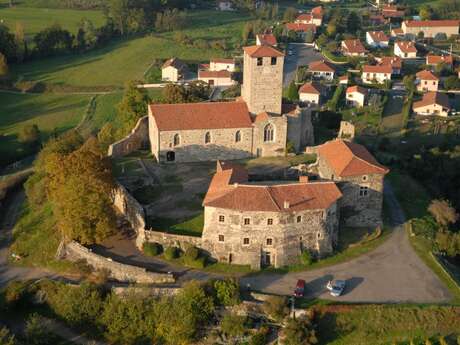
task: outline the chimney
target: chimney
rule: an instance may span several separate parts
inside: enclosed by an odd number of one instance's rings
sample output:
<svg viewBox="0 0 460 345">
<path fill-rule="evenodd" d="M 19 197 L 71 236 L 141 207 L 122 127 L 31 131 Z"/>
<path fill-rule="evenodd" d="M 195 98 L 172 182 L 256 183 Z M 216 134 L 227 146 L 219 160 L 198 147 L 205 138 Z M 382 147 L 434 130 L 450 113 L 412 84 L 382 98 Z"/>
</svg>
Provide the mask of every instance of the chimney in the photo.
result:
<svg viewBox="0 0 460 345">
<path fill-rule="evenodd" d="M 299 178 L 299 182 L 302 183 L 308 183 L 309 181 L 309 176 L 305 175 L 300 175 Z"/>
<path fill-rule="evenodd" d="M 289 202 L 285 200 L 284 203 L 284 209 L 289 209 L 290 206 Z"/>
</svg>

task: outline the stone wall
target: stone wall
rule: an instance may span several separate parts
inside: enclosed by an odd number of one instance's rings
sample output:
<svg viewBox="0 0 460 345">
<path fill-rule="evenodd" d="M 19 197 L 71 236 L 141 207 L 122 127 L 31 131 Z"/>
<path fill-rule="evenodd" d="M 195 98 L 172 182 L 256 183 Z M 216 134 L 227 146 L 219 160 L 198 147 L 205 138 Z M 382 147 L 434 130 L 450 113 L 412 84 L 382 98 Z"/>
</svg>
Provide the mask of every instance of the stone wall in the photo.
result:
<svg viewBox="0 0 460 345">
<path fill-rule="evenodd" d="M 286 114 L 288 123 L 287 130 L 287 140 L 293 143 L 296 152 L 298 152 L 303 148 L 314 143 L 314 131 L 313 126 L 311 120 L 311 116 L 312 108 L 299 108 L 292 113 Z"/>
<path fill-rule="evenodd" d="M 177 247 L 185 250 L 188 246 L 192 245 L 198 247 L 202 246 L 202 237 L 171 234 L 163 232 L 150 230 L 144 230 L 144 238 L 146 242 L 155 242 L 160 244 L 165 247 Z"/>
<path fill-rule="evenodd" d="M 110 145 L 108 151 L 108 157 L 118 157 L 126 155 L 136 150 L 140 149 L 144 147 L 148 147 L 148 116 L 144 116 L 139 120 L 134 128 L 129 135 L 122 139 Z"/>
<path fill-rule="evenodd" d="M 158 273 L 150 272 L 143 268 L 124 264 L 116 262 L 111 259 L 94 253 L 89 249 L 73 241 L 71 242 L 60 246 L 58 257 L 62 259 L 66 259 L 70 261 L 76 261 L 84 259 L 91 266 L 96 270 L 100 270 L 104 269 L 110 272 L 109 278 L 122 282 L 130 282 L 151 284 L 168 283 L 174 283 L 175 280 L 172 274 L 164 273 Z"/>
<path fill-rule="evenodd" d="M 283 115 L 284 116 L 271 116 L 265 121 L 258 121 L 254 122 L 253 143 L 253 155 L 256 156 L 266 157 L 279 156 L 284 156 L 285 152 L 286 145 L 287 139 L 287 117 Z M 269 123 L 273 126 L 274 130 L 274 140 L 270 142 L 264 142 L 264 130 Z"/>
<path fill-rule="evenodd" d="M 339 131 L 338 138 L 347 139 L 348 139 L 352 140 L 355 136 L 355 127 L 351 122 L 345 121 L 341 121 L 340 123 L 340 127 Z"/>
</svg>

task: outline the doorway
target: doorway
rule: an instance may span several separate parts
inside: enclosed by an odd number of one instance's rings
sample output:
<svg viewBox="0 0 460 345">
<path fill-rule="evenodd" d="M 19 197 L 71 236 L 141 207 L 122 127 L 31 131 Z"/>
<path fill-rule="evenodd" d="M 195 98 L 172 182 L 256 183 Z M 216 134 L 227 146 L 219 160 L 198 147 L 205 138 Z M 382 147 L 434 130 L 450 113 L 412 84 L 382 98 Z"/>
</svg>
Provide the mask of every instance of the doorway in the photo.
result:
<svg viewBox="0 0 460 345">
<path fill-rule="evenodd" d="M 271 266 L 272 264 L 272 257 L 271 253 L 267 251 L 263 251 L 262 254 L 262 266 L 264 267 Z"/>
<path fill-rule="evenodd" d="M 166 160 L 169 162 L 175 161 L 175 152 L 173 151 L 168 151 L 166 154 Z"/>
</svg>

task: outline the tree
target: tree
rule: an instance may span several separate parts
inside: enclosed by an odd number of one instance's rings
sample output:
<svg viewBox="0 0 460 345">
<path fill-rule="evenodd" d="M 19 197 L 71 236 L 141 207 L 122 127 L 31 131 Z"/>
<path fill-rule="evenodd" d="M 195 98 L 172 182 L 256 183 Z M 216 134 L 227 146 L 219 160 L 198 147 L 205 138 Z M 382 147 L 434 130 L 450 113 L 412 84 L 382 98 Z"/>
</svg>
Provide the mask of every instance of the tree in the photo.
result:
<svg viewBox="0 0 460 345">
<path fill-rule="evenodd" d="M 22 62 L 25 58 L 27 54 L 27 47 L 25 39 L 24 30 L 24 28 L 21 22 L 17 22 L 16 24 L 15 33 L 15 42 L 17 47 L 16 54 L 16 58 L 17 62 Z"/>
<path fill-rule="evenodd" d="M 238 315 L 231 313 L 227 313 L 222 319 L 220 324 L 222 332 L 227 336 L 231 338 L 235 338 L 244 335 L 245 331 L 245 327 L 246 317 Z"/>
<path fill-rule="evenodd" d="M 310 319 L 304 318 L 294 319 L 290 318 L 286 324 L 283 330 L 284 345 L 308 345 L 317 344 L 318 342 L 316 335 L 316 332 Z"/>
<path fill-rule="evenodd" d="M 286 98 L 291 101 L 294 101 L 299 99 L 299 96 L 297 86 L 295 83 L 294 79 L 289 85 L 288 88 L 286 95 Z"/>
<path fill-rule="evenodd" d="M 420 8 L 419 13 L 420 18 L 421 16 L 421 20 L 428 20 L 432 19 L 433 13 L 433 11 L 431 7 L 427 5 L 422 5 Z"/>
<path fill-rule="evenodd" d="M 125 35 L 128 17 L 129 9 L 129 0 L 108 0 L 108 14 L 115 24 L 116 28 L 119 30 L 121 35 Z"/>
<path fill-rule="evenodd" d="M 50 56 L 58 53 L 65 52 L 71 52 L 73 43 L 73 38 L 72 34 L 68 31 L 61 28 L 60 24 L 55 24 L 38 32 L 34 37 L 33 40 L 35 44 L 36 48 L 35 48 L 39 55 L 44 56 Z"/>
<path fill-rule="evenodd" d="M 439 231 L 436 235 L 436 241 L 437 247 L 439 251 L 444 253 L 451 257 L 455 257 L 460 254 L 460 233 L 454 233 L 447 231 Z"/>
<path fill-rule="evenodd" d="M 108 122 L 102 127 L 97 135 L 98 141 L 100 145 L 102 150 L 107 150 L 110 145 L 115 142 L 116 139 L 115 134 L 115 129 L 112 123 Z"/>
<path fill-rule="evenodd" d="M 445 88 L 448 90 L 456 90 L 460 89 L 460 80 L 456 75 L 452 75 L 446 78 L 445 78 L 443 83 Z"/>
<path fill-rule="evenodd" d="M 37 145 L 40 141 L 40 131 L 37 125 L 33 124 L 34 125 L 26 125 L 22 127 L 19 133 L 18 138 L 20 142 L 32 145 Z"/>
<path fill-rule="evenodd" d="M 5 56 L 7 60 L 11 60 L 15 58 L 16 56 L 16 50 L 17 48 L 14 35 L 9 32 L 9 28 L 6 26 L 2 24 L 0 24 L 0 54 L 4 55 Z M 1 72 L 0 75 L 1 77 Z"/>
<path fill-rule="evenodd" d="M 14 336 L 9 334 L 11 333 L 9 331 L 6 327 L 0 327 L 0 345 L 16 345 L 16 342 Z"/>
<path fill-rule="evenodd" d="M 224 280 L 216 280 L 213 285 L 216 292 L 217 299 L 219 303 L 226 306 L 230 306 L 238 304 L 240 301 L 240 292 L 239 285 L 237 280 L 233 278 L 229 278 Z"/>
<path fill-rule="evenodd" d="M 458 220 L 459 216 L 455 209 L 450 204 L 447 200 L 442 200 L 436 199 L 432 200 L 428 208 L 428 210 L 432 216 L 436 219 L 437 222 L 441 227 L 446 228 L 451 224 L 455 223 Z"/>
<path fill-rule="evenodd" d="M 425 341 L 425 345 L 433 345 L 431 341 L 429 340 L 431 339 L 426 339 Z"/>
<path fill-rule="evenodd" d="M 347 17 L 346 18 L 346 31 L 352 34 L 354 34 L 362 27 L 361 24 L 361 16 L 360 16 L 354 11 L 350 11 Z"/>
<path fill-rule="evenodd" d="M 407 75 L 403 77 L 403 83 L 408 93 L 414 92 L 413 91 L 415 87 L 415 76 L 413 75 Z"/>
<path fill-rule="evenodd" d="M 283 20 L 288 22 L 292 22 L 293 21 L 297 18 L 298 12 L 296 8 L 292 7 L 287 7 L 285 11 L 283 16 Z"/>
<path fill-rule="evenodd" d="M 175 84 L 167 84 L 163 89 L 162 94 L 162 98 L 163 102 L 171 104 L 179 103 L 183 103 L 187 102 L 187 93 L 185 87 L 181 85 Z"/>
<path fill-rule="evenodd" d="M 134 127 L 139 119 L 147 114 L 147 107 L 150 100 L 148 95 L 145 90 L 137 87 L 138 82 L 134 81 L 130 81 L 125 85 L 125 89 L 123 97 L 121 101 L 117 107 L 118 116 L 120 123 L 119 127 L 121 132 L 120 137 L 127 135 Z"/>
<path fill-rule="evenodd" d="M 8 67 L 6 58 L 1 52 L 0 55 L 0 77 L 5 76 L 8 74 Z"/>
</svg>

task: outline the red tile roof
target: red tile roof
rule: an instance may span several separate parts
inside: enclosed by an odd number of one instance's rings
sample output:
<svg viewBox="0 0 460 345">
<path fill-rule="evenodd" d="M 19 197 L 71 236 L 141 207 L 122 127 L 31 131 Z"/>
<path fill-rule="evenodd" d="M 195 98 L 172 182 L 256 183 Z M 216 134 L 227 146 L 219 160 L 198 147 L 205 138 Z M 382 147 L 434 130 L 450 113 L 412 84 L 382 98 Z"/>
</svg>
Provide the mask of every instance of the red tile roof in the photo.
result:
<svg viewBox="0 0 460 345">
<path fill-rule="evenodd" d="M 416 53 L 417 51 L 414 42 L 410 41 L 398 41 L 394 44 L 397 45 L 402 52 L 407 53 Z"/>
<path fill-rule="evenodd" d="M 252 46 L 248 46 L 243 48 L 245 53 L 254 58 L 261 57 L 278 57 L 285 56 L 283 55 L 285 54 L 271 46 L 265 45 L 263 45 L 259 46 L 256 45 Z"/>
<path fill-rule="evenodd" d="M 430 105 L 436 104 L 440 105 L 445 108 L 450 109 L 449 99 L 448 98 L 447 94 L 438 92 L 428 92 L 423 95 L 423 99 L 417 102 L 414 102 L 413 107 L 414 110 L 418 108 L 423 107 Z"/>
<path fill-rule="evenodd" d="M 402 67 L 402 59 L 398 56 L 384 56 L 380 58 L 378 58 L 378 61 L 379 65 L 389 65 L 394 69 L 401 69 Z"/>
<path fill-rule="evenodd" d="M 309 66 L 308 65 L 310 71 L 329 72 L 335 72 L 335 69 L 333 65 L 323 60 L 321 61 L 315 61 L 310 63 Z"/>
<path fill-rule="evenodd" d="M 385 174 L 389 172 L 389 169 L 378 163 L 375 159 L 364 146 L 354 143 L 342 140 L 333 140 L 321 145 L 318 152 L 320 159 L 324 158 L 327 163 L 332 169 L 334 172 L 335 176 L 346 177 L 370 174 Z"/>
<path fill-rule="evenodd" d="M 346 94 L 351 93 L 357 92 L 362 94 L 367 95 L 368 91 L 367 89 L 358 85 L 353 85 L 355 86 L 349 86 L 346 91 Z"/>
<path fill-rule="evenodd" d="M 254 120 L 255 123 L 260 122 L 264 122 L 269 120 L 270 116 L 267 112 L 262 112 L 258 114 L 257 114 Z"/>
<path fill-rule="evenodd" d="M 302 32 L 311 31 L 316 32 L 316 26 L 313 24 L 293 23 L 286 23 L 285 26 L 287 30 L 291 31 Z"/>
<path fill-rule="evenodd" d="M 407 27 L 453 27 L 457 26 L 458 28 L 460 21 L 458 20 L 429 20 L 423 21 L 411 20 L 407 20 L 404 22 Z"/>
<path fill-rule="evenodd" d="M 383 10 L 382 13 L 383 16 L 389 18 L 399 18 L 404 16 L 406 12 L 402 11 Z"/>
<path fill-rule="evenodd" d="M 364 65 L 362 69 L 363 73 L 380 73 L 391 74 L 392 72 L 392 66 L 390 65 Z"/>
<path fill-rule="evenodd" d="M 439 78 L 430 71 L 428 70 L 423 70 L 417 73 L 416 72 L 416 77 L 421 80 L 439 80 Z"/>
<path fill-rule="evenodd" d="M 311 9 L 311 13 L 314 15 L 321 15 L 323 14 L 323 10 L 322 6 L 317 6 Z"/>
<path fill-rule="evenodd" d="M 404 30 L 403 32 L 402 28 L 395 28 L 391 30 L 392 35 L 404 35 Z"/>
<path fill-rule="evenodd" d="M 258 34 L 256 37 L 258 38 L 262 45 L 270 45 L 274 46 L 277 45 L 277 41 L 276 37 L 272 34 Z"/>
<path fill-rule="evenodd" d="M 321 91 L 320 86 L 314 83 L 306 83 L 302 85 L 299 90 L 299 94 L 303 93 L 316 94 L 321 94 Z"/>
<path fill-rule="evenodd" d="M 348 40 L 341 41 L 345 47 L 346 50 L 350 53 L 363 53 L 367 52 L 363 45 L 359 39 L 348 39 Z"/>
<path fill-rule="evenodd" d="M 212 63 L 218 63 L 229 64 L 233 64 L 235 63 L 234 59 L 230 58 L 211 58 L 210 61 Z"/>
<path fill-rule="evenodd" d="M 382 31 L 368 31 L 369 35 L 375 43 L 376 42 L 388 42 L 389 40 L 388 36 Z"/>
<path fill-rule="evenodd" d="M 232 73 L 230 71 L 226 70 L 215 71 L 203 70 L 199 70 L 198 73 L 198 78 L 231 78 Z"/>
<path fill-rule="evenodd" d="M 252 123 L 246 102 L 211 102 L 209 103 L 164 104 L 152 104 L 149 106 L 156 125 L 160 131 L 188 130 L 205 129 L 243 128 L 252 127 Z"/>
<path fill-rule="evenodd" d="M 311 22 L 312 18 L 312 14 L 308 13 L 303 13 L 305 14 L 300 14 L 296 19 L 296 21 L 302 21 Z"/>
<path fill-rule="evenodd" d="M 436 55 L 427 55 L 426 58 L 426 64 L 432 65 L 436 65 L 441 62 L 452 65 L 453 63 L 453 56 L 451 55 L 446 55 L 442 56 Z"/>
</svg>

